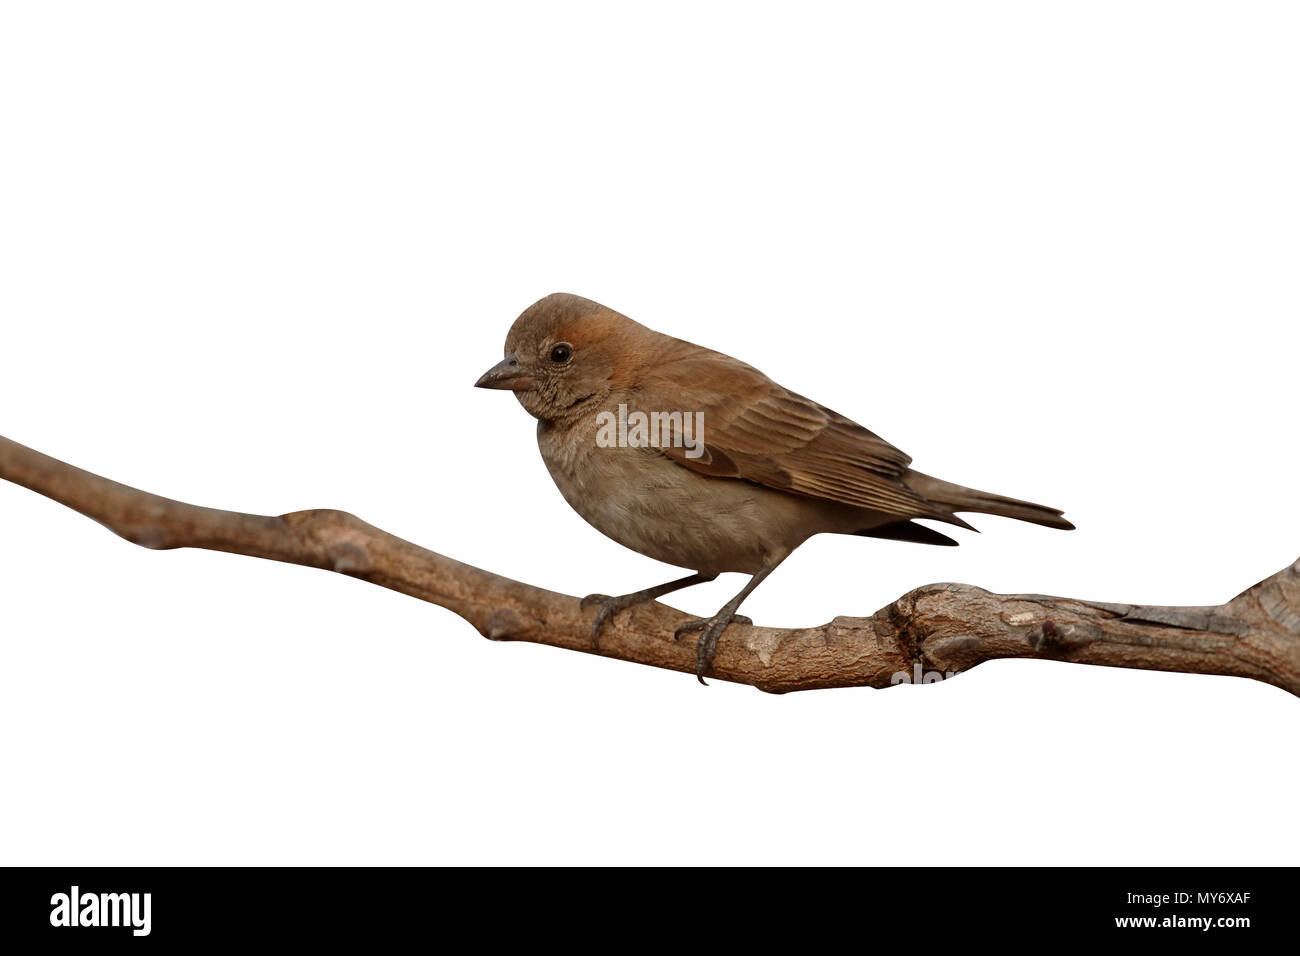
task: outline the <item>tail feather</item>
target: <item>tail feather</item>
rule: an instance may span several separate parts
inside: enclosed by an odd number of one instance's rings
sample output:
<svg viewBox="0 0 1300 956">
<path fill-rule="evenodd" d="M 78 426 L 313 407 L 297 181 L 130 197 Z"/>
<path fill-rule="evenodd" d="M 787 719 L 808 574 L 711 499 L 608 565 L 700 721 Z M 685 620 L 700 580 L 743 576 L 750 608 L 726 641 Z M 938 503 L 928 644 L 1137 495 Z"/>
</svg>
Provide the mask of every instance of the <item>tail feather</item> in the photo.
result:
<svg viewBox="0 0 1300 956">
<path fill-rule="evenodd" d="M 1072 530 L 1075 526 L 1063 517 L 1061 510 L 1021 500 L 980 491 L 945 481 L 914 471 L 909 471 L 904 478 L 906 485 L 929 501 L 955 512 L 974 512 L 1008 517 L 1062 530 Z"/>
<path fill-rule="evenodd" d="M 909 542 L 945 546 L 958 546 L 958 541 L 931 528 L 909 521 L 899 521 L 882 526 L 854 532 L 855 535 Z"/>
</svg>

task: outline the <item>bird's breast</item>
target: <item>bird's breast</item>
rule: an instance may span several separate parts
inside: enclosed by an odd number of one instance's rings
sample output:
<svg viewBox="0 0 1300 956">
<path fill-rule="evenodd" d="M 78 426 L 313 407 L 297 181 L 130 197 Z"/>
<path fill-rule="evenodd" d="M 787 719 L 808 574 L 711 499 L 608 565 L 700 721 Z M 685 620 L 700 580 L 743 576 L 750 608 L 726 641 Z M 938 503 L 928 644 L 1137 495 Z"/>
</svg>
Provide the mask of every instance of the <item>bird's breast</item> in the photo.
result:
<svg viewBox="0 0 1300 956">
<path fill-rule="evenodd" d="M 592 418 L 569 426 L 539 422 L 538 441 L 543 460 L 564 498 L 585 520 L 610 538 L 651 558 L 693 570 L 709 572 L 737 571 L 755 573 L 772 555 L 790 550 L 812 531 L 801 519 L 800 504 L 791 497 L 744 481 L 702 475 L 672 461 L 656 448 L 597 442 L 597 424 Z"/>
</svg>

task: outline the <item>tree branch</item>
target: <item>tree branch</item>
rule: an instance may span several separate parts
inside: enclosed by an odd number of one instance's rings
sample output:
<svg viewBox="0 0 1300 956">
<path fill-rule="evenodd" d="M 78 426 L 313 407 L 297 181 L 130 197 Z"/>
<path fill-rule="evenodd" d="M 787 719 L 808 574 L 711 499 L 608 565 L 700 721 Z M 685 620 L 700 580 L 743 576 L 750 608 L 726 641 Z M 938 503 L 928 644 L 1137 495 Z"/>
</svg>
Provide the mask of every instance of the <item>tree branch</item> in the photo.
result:
<svg viewBox="0 0 1300 956">
<path fill-rule="evenodd" d="M 997 595 L 969 585 L 935 584 L 915 589 L 869 617 L 839 617 L 817 628 L 783 629 L 732 624 L 719 646 L 713 675 L 773 692 L 848 686 L 886 687 L 902 681 L 929 680 L 1000 658 L 1039 658 L 1122 667 L 1251 677 L 1300 695 L 1300 565 L 1300 560 L 1219 607 L 1158 607 L 1111 604 L 1037 595 Z M 691 673 L 695 662 L 692 641 L 674 642 L 671 634 L 687 615 L 654 602 L 625 611 L 607 624 L 597 650 L 589 637 L 593 611 L 581 609 L 577 598 L 534 587 L 461 563 L 391 535 L 343 511 L 309 510 L 278 516 L 251 515 L 192 505 L 144 492 L 85 471 L 0 437 L 0 476 L 92 517 L 126 540 L 154 550 L 193 546 L 337 571 L 441 606 L 458 614 L 489 639 L 529 641 Z"/>
</svg>

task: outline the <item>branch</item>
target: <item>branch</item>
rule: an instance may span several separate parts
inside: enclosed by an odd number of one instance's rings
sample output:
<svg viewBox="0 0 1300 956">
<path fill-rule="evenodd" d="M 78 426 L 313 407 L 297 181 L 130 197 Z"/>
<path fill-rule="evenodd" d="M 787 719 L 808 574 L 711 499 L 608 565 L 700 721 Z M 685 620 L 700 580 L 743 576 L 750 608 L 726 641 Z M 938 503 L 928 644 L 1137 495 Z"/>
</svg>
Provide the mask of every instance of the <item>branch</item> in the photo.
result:
<svg viewBox="0 0 1300 956">
<path fill-rule="evenodd" d="M 771 692 L 850 686 L 880 687 L 967 670 L 983 662 L 1003 658 L 1038 658 L 1133 668 L 1251 677 L 1300 695 L 1300 565 L 1298 561 L 1223 605 L 1204 607 L 1159 607 L 1111 604 L 1037 595 L 997 595 L 969 585 L 935 584 L 913 590 L 870 617 L 839 617 L 817 628 L 782 629 L 732 624 L 721 642 L 712 674 Z M 692 641 L 674 642 L 673 631 L 687 616 L 657 602 L 627 610 L 608 623 L 596 649 L 589 636 L 593 611 L 581 609 L 577 598 L 538 588 L 461 563 L 391 535 L 343 511 L 315 510 L 265 517 L 181 503 L 105 479 L 0 437 L 0 475 L 96 520 L 130 542 L 152 549 L 193 547 L 271 559 L 342 573 L 448 608 L 490 639 L 531 641 L 691 673 L 695 662 Z"/>
</svg>

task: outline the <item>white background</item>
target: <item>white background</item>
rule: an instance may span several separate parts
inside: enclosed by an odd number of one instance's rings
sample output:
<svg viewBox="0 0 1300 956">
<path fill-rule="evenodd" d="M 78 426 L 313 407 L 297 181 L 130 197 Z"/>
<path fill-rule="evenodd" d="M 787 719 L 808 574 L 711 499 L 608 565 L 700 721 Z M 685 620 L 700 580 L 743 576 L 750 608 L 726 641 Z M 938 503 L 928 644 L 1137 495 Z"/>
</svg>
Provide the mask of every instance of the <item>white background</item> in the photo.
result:
<svg viewBox="0 0 1300 956">
<path fill-rule="evenodd" d="M 1300 198 L 1300 14 L 1288 3 L 368 4 L 6 4 L 0 20 L 0 433 L 102 474 L 186 501 L 262 513 L 335 506 L 456 558 L 568 594 L 629 591 L 680 574 L 607 541 L 568 509 L 542 468 L 530 419 L 509 395 L 472 390 L 520 310 L 551 290 L 583 293 L 658 329 L 730 352 L 879 432 L 939 476 L 1065 508 L 1080 530 L 1068 534 L 989 517 L 954 550 L 841 537 L 814 538 L 746 603 L 760 624 L 795 626 L 873 611 L 915 585 L 945 580 L 1114 601 L 1203 605 L 1225 600 L 1300 556 L 1295 428 Z M 773 695 L 544 647 L 486 642 L 450 612 L 337 575 L 207 552 L 146 552 L 27 490 L 0 482 L 0 859 L 25 864 L 440 863 L 1295 863 L 1297 700 L 1261 682 L 1027 661 L 996 662 L 938 686 Z M 708 614 L 744 583 L 731 574 L 669 601 Z"/>
</svg>

